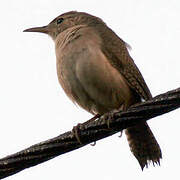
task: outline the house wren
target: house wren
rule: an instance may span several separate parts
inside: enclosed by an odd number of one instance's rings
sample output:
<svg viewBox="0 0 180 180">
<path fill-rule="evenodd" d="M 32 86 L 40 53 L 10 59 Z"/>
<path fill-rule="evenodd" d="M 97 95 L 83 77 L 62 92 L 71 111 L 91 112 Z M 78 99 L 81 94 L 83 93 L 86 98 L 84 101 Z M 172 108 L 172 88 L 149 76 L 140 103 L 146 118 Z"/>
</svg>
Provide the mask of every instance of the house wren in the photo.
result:
<svg viewBox="0 0 180 180">
<path fill-rule="evenodd" d="M 101 115 L 107 112 L 117 109 L 127 110 L 130 106 L 143 100 L 148 100 L 152 98 L 150 91 L 145 82 L 140 72 L 128 52 L 127 44 L 121 39 L 99 18 L 83 12 L 72 11 L 62 14 L 56 18 L 46 26 L 27 29 L 23 32 L 39 32 L 47 34 L 51 36 L 55 43 L 56 56 L 57 62 L 57 71 L 59 82 L 69 98 L 83 108 L 94 115 Z M 139 162 L 142 169 L 151 162 L 154 164 L 160 164 L 160 160 L 162 156 L 160 148 L 156 140 L 147 123 L 141 123 L 133 127 L 128 128 L 125 130 L 131 151 Z"/>
</svg>

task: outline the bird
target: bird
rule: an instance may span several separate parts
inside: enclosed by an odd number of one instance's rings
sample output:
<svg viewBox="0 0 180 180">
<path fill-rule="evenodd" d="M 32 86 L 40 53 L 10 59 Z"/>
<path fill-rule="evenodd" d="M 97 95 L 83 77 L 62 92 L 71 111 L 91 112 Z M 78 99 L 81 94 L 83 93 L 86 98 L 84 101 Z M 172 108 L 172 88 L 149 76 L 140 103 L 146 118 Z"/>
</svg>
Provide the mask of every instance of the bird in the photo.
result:
<svg viewBox="0 0 180 180">
<path fill-rule="evenodd" d="M 129 107 L 135 104 L 152 99 L 152 95 L 142 75 L 128 51 L 128 44 L 123 40 L 110 28 L 106 24 L 101 18 L 92 15 L 85 12 L 69 11 L 58 16 L 46 26 L 30 28 L 23 31 L 26 32 L 38 32 L 48 34 L 53 39 L 55 46 L 57 73 L 59 82 L 66 94 L 72 101 L 93 115 L 98 116 L 114 110 L 122 110 L 126 111 Z M 125 130 L 130 149 L 139 163 L 142 169 L 149 166 L 150 162 L 154 165 L 160 165 L 160 160 L 162 156 L 160 147 L 146 121 L 136 125 Z"/>
</svg>

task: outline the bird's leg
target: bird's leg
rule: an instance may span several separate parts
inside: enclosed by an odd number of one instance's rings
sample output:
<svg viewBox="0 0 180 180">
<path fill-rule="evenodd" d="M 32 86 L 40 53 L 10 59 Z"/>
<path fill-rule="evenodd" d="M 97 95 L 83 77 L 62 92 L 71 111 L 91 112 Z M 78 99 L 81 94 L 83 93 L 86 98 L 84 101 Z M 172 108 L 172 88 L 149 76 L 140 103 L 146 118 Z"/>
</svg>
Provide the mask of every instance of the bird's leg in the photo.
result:
<svg viewBox="0 0 180 180">
<path fill-rule="evenodd" d="M 96 114 L 96 115 L 87 121 L 81 124 L 83 125 L 87 125 L 89 123 L 94 121 L 101 116 L 100 114 Z"/>
<path fill-rule="evenodd" d="M 100 115 L 98 114 L 94 116 L 94 117 L 83 123 L 79 123 L 75 126 L 73 127 L 72 131 L 77 140 L 80 144 L 82 144 L 81 139 L 80 141 L 79 130 L 82 130 L 84 126 L 91 122 L 95 121 L 96 119 L 100 117 Z M 94 144 L 92 144 L 93 147 L 96 143 L 95 141 Z"/>
</svg>

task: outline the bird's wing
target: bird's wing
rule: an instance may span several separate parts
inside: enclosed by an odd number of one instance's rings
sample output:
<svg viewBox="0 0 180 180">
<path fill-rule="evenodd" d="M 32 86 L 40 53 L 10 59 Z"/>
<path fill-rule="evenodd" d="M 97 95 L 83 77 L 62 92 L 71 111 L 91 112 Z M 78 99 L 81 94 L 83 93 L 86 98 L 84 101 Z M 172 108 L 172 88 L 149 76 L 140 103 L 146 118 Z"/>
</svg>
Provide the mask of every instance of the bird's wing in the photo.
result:
<svg viewBox="0 0 180 180">
<path fill-rule="evenodd" d="M 111 31 L 105 31 L 101 33 L 102 43 L 101 48 L 103 52 L 106 56 L 109 61 L 113 67 L 117 69 L 125 78 L 129 84 L 132 89 L 139 94 L 142 99 L 147 100 L 152 98 L 152 96 L 150 91 L 142 75 L 139 70 L 135 64 L 133 60 L 130 56 L 126 46 L 126 43 L 117 36 L 114 32 L 110 30 Z"/>
</svg>

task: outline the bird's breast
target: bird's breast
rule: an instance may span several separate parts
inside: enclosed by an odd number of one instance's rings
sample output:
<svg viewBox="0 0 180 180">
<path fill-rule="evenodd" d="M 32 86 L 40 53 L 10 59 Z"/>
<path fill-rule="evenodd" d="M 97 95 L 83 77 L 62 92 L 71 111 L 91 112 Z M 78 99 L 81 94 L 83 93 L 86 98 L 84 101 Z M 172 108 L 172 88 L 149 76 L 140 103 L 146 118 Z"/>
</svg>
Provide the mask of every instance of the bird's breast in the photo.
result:
<svg viewBox="0 0 180 180">
<path fill-rule="evenodd" d="M 80 33 L 78 34 L 78 38 L 74 39 L 65 44 L 56 43 L 57 72 L 59 81 L 62 87 L 71 100 L 79 105 L 88 111 L 94 114 L 102 114 L 109 111 L 123 107 L 127 107 L 132 104 L 133 98 L 132 92 L 123 76 L 113 67 L 112 67 L 107 58 L 101 51 L 101 42 L 98 36 L 92 32 L 86 31 L 88 32 Z"/>
</svg>

